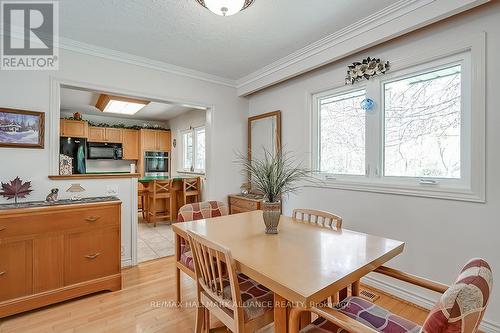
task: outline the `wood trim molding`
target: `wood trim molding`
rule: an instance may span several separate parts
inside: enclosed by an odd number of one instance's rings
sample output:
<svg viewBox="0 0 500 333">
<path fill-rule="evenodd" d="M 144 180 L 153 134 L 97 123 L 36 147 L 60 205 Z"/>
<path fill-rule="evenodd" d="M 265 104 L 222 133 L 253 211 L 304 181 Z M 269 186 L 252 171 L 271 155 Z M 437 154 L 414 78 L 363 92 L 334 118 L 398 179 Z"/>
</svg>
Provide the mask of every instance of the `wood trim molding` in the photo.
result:
<svg viewBox="0 0 500 333">
<path fill-rule="evenodd" d="M 142 99 L 130 98 L 131 97 L 118 96 L 106 94 L 100 94 L 100 95 L 95 105 L 96 108 L 103 112 L 107 105 L 111 100 L 115 100 L 132 103 L 143 104 L 144 106 L 149 105 L 150 101 Z"/>
<path fill-rule="evenodd" d="M 131 173 L 115 174 L 111 173 L 109 174 L 84 174 L 62 175 L 49 175 L 48 178 L 54 180 L 62 180 L 83 179 L 102 179 L 125 178 L 139 178 L 142 176 L 138 173 Z"/>
<path fill-rule="evenodd" d="M 326 37 L 307 46 L 237 81 L 238 96 L 246 96 L 275 84 L 279 83 L 361 51 L 462 12 L 491 1 L 489 0 L 450 0 L 446 1 L 426 0 L 400 0 L 392 5 Z"/>
</svg>

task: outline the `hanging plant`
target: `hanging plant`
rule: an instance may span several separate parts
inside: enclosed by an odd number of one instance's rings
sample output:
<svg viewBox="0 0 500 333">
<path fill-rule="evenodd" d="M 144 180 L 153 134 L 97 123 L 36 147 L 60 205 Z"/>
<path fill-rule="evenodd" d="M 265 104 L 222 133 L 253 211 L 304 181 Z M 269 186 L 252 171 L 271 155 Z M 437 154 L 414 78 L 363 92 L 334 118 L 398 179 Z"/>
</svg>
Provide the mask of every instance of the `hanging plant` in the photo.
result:
<svg viewBox="0 0 500 333">
<path fill-rule="evenodd" d="M 1 183 L 2 192 L 0 194 L 8 200 L 14 198 L 16 204 L 19 198 L 24 198 L 29 195 L 32 191 L 31 186 L 31 182 L 24 182 L 18 177 L 8 183 Z"/>
<path fill-rule="evenodd" d="M 352 84 L 363 78 L 368 80 L 372 77 L 379 75 L 384 74 L 390 69 L 390 65 L 388 61 L 384 63 L 379 59 L 372 58 L 368 57 L 360 62 L 356 62 L 348 66 L 347 76 L 345 80 L 345 85 Z"/>
</svg>

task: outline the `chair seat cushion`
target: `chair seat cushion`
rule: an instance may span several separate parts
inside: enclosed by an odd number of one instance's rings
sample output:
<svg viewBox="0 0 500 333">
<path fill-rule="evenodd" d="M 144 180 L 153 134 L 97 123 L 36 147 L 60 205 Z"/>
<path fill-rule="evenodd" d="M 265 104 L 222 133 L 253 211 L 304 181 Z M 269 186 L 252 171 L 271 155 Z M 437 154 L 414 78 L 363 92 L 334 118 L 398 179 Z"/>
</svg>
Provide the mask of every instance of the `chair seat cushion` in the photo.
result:
<svg viewBox="0 0 500 333">
<path fill-rule="evenodd" d="M 421 331 L 421 327 L 414 323 L 394 314 L 379 306 L 359 297 L 348 297 L 337 306 L 334 310 L 338 311 L 379 332 L 388 333 L 417 333 Z M 323 318 L 320 317 L 301 331 L 309 333 L 331 332 L 340 333 L 349 333 Z"/>
<path fill-rule="evenodd" d="M 194 264 L 192 252 L 189 249 L 188 251 L 182 252 L 180 258 L 180 262 L 185 266 L 194 271 Z"/>
<path fill-rule="evenodd" d="M 267 311 L 273 310 L 274 295 L 272 291 L 243 274 L 238 273 L 238 281 L 240 289 L 241 297 L 243 303 L 245 322 L 251 321 L 251 320 L 261 316 Z M 230 284 L 228 278 L 223 278 L 224 292 L 224 298 L 232 301 Z"/>
</svg>

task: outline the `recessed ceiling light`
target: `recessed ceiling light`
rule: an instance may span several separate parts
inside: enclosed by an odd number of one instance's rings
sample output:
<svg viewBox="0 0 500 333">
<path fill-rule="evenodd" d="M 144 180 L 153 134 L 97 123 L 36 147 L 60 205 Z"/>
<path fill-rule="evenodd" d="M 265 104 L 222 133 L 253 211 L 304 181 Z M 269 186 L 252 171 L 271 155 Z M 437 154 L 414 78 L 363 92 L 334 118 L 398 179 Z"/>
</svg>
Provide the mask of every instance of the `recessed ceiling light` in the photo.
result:
<svg viewBox="0 0 500 333">
<path fill-rule="evenodd" d="M 200 4 L 214 13 L 221 16 L 230 16 L 235 14 L 249 7 L 255 0 L 195 0 Z"/>
<path fill-rule="evenodd" d="M 111 113 L 127 115 L 133 115 L 139 111 L 148 104 L 150 103 L 149 101 L 131 98 L 118 96 L 114 96 L 105 94 L 101 94 L 95 106 L 100 110 L 105 113 Z"/>
</svg>

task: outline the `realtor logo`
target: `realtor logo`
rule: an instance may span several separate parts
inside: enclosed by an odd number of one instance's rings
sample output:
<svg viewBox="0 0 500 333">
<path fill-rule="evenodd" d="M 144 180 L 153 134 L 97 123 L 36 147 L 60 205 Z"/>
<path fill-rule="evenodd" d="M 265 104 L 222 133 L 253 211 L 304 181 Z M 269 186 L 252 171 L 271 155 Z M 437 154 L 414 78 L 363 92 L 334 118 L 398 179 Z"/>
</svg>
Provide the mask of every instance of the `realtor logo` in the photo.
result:
<svg viewBox="0 0 500 333">
<path fill-rule="evenodd" d="M 55 1 L 1 1 L 1 54 L 0 69 L 5 70 L 58 70 L 58 3 Z"/>
</svg>

